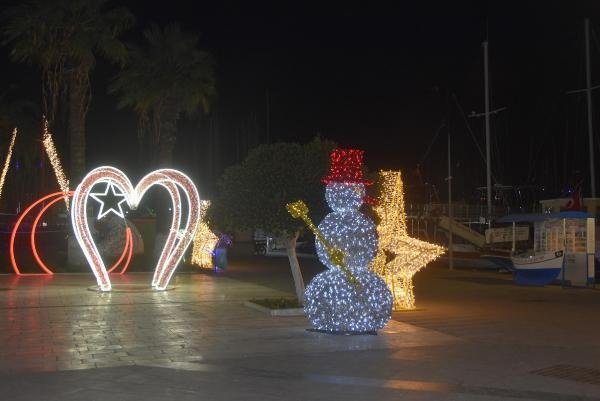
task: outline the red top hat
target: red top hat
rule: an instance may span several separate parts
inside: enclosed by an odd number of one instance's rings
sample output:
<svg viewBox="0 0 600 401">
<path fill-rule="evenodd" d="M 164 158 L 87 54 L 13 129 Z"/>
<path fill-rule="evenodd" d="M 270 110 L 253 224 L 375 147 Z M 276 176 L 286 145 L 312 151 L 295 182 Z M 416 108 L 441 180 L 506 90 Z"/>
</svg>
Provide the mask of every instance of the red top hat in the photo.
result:
<svg viewBox="0 0 600 401">
<path fill-rule="evenodd" d="M 331 182 L 350 183 L 361 183 L 367 185 L 371 185 L 372 181 L 363 178 L 362 174 L 363 162 L 363 157 L 364 151 L 357 149 L 334 149 L 330 155 L 331 161 L 329 174 L 323 178 L 323 182 L 327 184 Z"/>
</svg>

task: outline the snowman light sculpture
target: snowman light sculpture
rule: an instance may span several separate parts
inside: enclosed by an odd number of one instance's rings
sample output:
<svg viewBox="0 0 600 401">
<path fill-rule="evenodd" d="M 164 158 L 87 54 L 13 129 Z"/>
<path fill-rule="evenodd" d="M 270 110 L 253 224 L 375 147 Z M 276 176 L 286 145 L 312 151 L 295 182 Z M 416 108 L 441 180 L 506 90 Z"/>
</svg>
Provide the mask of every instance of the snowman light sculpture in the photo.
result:
<svg viewBox="0 0 600 401">
<path fill-rule="evenodd" d="M 326 201 L 332 210 L 317 227 L 327 242 L 316 239 L 316 248 L 319 259 L 328 269 L 314 277 L 307 287 L 305 294 L 305 312 L 316 330 L 333 333 L 371 333 L 384 327 L 391 316 L 392 306 L 392 295 L 384 281 L 368 269 L 377 251 L 377 237 L 375 224 L 359 211 L 365 196 L 365 186 L 372 183 L 362 178 L 362 169 L 363 151 L 354 149 L 337 149 L 332 152 L 330 174 L 322 180 L 326 185 Z M 344 253 L 344 267 L 332 259 L 331 246 Z"/>
</svg>

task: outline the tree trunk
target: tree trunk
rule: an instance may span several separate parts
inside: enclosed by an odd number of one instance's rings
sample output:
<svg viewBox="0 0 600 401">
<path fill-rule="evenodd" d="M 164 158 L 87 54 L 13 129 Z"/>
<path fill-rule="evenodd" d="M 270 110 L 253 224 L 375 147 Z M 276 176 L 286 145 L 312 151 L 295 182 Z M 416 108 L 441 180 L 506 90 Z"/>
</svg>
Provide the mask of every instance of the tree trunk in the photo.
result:
<svg viewBox="0 0 600 401">
<path fill-rule="evenodd" d="M 69 85 L 69 103 L 68 128 L 70 165 L 69 174 L 70 187 L 73 188 L 81 179 L 85 172 L 85 150 L 86 146 L 85 129 L 87 102 L 87 89 L 74 72 Z"/>
<path fill-rule="evenodd" d="M 290 237 L 286 238 L 285 244 L 287 253 L 294 282 L 296 294 L 299 303 L 302 305 L 304 304 L 304 295 L 305 287 L 296 252 L 296 243 L 300 232 L 296 232 Z"/>
<path fill-rule="evenodd" d="M 172 167 L 173 156 L 173 152 L 175 145 L 175 137 L 171 137 L 163 139 L 159 146 L 159 150 L 158 155 L 159 165 L 162 167 L 168 168 Z"/>
<path fill-rule="evenodd" d="M 177 122 L 177 118 L 167 118 L 163 116 L 162 121 L 163 121 L 160 132 L 158 155 L 159 166 L 168 168 L 172 167 L 173 156 L 176 140 Z"/>
</svg>

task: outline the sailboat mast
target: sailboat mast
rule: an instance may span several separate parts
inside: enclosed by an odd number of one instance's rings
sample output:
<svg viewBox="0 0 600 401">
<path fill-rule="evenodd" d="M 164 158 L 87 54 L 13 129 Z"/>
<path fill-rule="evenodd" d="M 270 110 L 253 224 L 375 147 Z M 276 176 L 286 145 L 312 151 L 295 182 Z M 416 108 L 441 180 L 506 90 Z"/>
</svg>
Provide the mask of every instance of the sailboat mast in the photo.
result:
<svg viewBox="0 0 600 401">
<path fill-rule="evenodd" d="M 590 177 L 591 185 L 591 193 L 592 199 L 596 197 L 594 149 L 592 111 L 592 84 L 591 73 L 590 50 L 590 28 L 589 20 L 587 17 L 584 22 L 585 36 L 586 67 L 586 88 L 587 108 L 587 112 L 589 144 Z"/>
<path fill-rule="evenodd" d="M 451 159 L 451 135 L 450 130 L 451 129 L 447 128 L 447 142 L 448 140 L 447 148 L 448 154 L 447 158 L 448 170 L 448 175 L 447 179 L 448 183 L 448 207 L 449 227 L 448 255 L 449 269 L 453 271 L 453 233 L 452 229 L 453 221 L 452 196 L 452 182 Z"/>
<path fill-rule="evenodd" d="M 485 107 L 484 113 L 485 119 L 486 151 L 486 175 L 487 197 L 487 214 L 488 224 L 490 224 L 492 215 L 492 195 L 491 172 L 491 152 L 490 129 L 490 123 L 489 84 L 488 61 L 488 41 L 482 42 L 484 57 L 484 74 L 485 96 L 485 101 L 484 99 Z"/>
</svg>

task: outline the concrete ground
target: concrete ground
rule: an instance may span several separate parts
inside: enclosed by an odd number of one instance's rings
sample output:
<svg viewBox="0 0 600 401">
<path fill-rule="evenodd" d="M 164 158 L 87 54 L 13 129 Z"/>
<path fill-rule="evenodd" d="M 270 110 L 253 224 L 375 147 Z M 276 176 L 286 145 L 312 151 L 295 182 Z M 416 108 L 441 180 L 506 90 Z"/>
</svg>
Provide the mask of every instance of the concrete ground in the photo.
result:
<svg viewBox="0 0 600 401">
<path fill-rule="evenodd" d="M 337 336 L 306 331 L 311 326 L 304 317 L 271 317 L 242 305 L 247 299 L 291 295 L 293 288 L 286 258 L 232 256 L 230 268 L 223 275 L 179 273 L 173 281 L 174 288 L 165 292 L 149 291 L 150 274 L 113 275 L 116 290 L 109 294 L 93 291 L 94 278 L 90 275 L 25 276 L 0 275 L 0 400 L 103 400 L 401 400 L 600 400 L 600 291 L 591 289 L 532 288 L 516 287 L 507 274 L 461 270 L 448 271 L 442 266 L 430 266 L 415 277 L 418 311 L 396 312 L 387 327 L 375 336 Z M 306 278 L 312 277 L 321 268 L 315 259 L 301 259 Z"/>
</svg>

